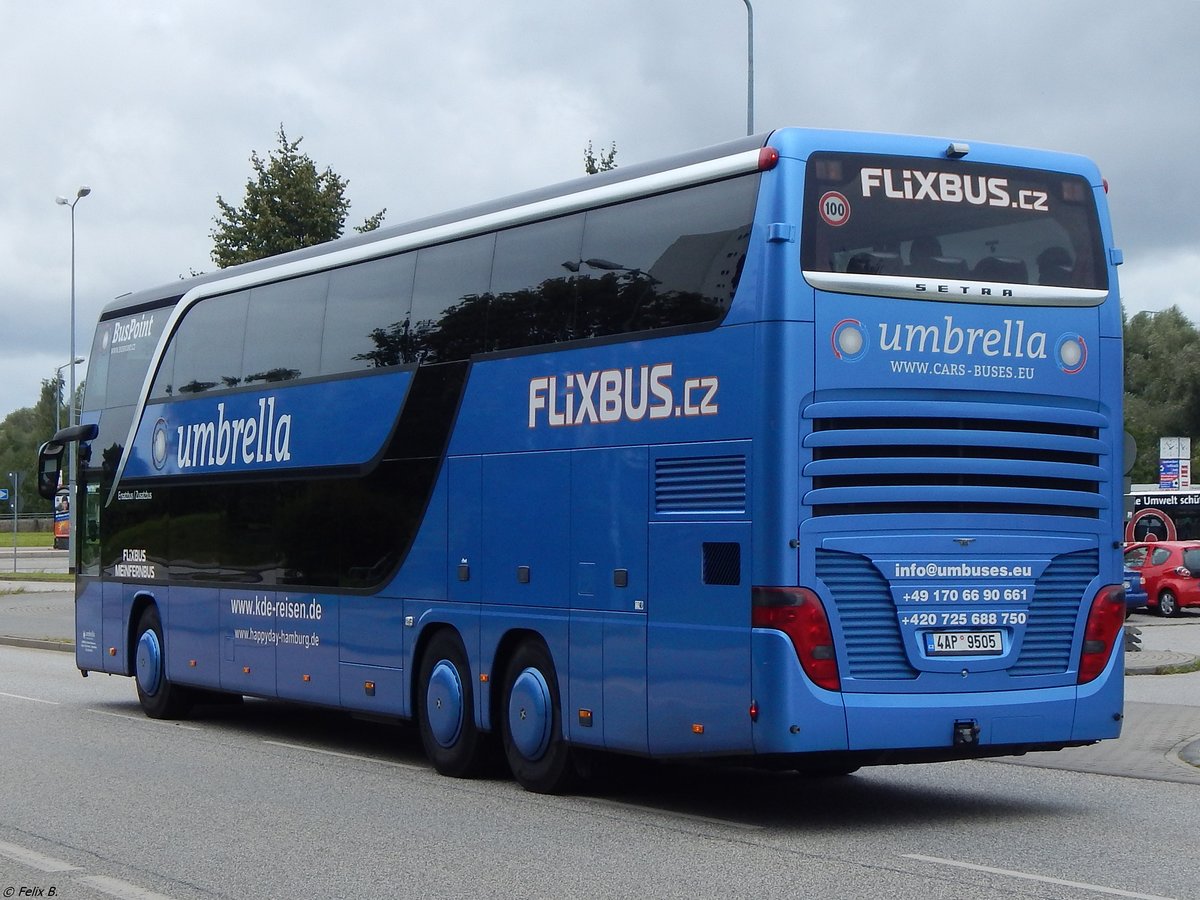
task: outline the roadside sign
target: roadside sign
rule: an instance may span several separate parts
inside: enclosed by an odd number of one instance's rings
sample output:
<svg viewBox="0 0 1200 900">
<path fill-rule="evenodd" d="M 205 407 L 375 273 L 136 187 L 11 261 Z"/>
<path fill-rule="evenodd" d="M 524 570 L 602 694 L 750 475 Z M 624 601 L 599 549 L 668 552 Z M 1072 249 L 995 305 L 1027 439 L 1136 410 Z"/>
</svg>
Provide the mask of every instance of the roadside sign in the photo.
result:
<svg viewBox="0 0 1200 900">
<path fill-rule="evenodd" d="M 10 499 L 10 494 L 9 489 L 5 488 L 0 488 L 0 502 L 7 501 Z"/>
<path fill-rule="evenodd" d="M 1180 476 L 1179 459 L 1160 459 L 1159 472 L 1160 477 L 1159 484 L 1160 490 L 1178 490 L 1180 486 L 1179 480 Z"/>
</svg>

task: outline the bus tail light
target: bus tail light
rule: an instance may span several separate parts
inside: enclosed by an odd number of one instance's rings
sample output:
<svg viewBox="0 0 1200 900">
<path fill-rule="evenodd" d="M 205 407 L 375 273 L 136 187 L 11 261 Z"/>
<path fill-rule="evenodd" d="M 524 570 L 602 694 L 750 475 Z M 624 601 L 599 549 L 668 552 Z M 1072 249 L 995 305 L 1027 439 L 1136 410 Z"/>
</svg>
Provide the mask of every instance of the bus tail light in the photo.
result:
<svg viewBox="0 0 1200 900">
<path fill-rule="evenodd" d="M 1079 684 L 1090 682 L 1100 675 L 1107 663 L 1116 640 L 1123 632 L 1126 610 L 1123 588 L 1110 586 L 1101 589 L 1092 602 L 1085 629 L 1083 647 L 1080 659 L 1078 679 Z"/>
<path fill-rule="evenodd" d="M 775 148 L 768 146 L 764 146 L 759 152 L 758 171 L 766 171 L 773 169 L 778 162 L 780 157 L 779 151 Z"/>
<path fill-rule="evenodd" d="M 817 685 L 828 690 L 840 690 L 840 682 L 832 633 L 822 601 L 809 589 L 796 587 L 753 587 L 752 592 L 752 626 L 760 628 L 770 628 L 784 632 L 790 639 L 806 675 Z"/>
</svg>

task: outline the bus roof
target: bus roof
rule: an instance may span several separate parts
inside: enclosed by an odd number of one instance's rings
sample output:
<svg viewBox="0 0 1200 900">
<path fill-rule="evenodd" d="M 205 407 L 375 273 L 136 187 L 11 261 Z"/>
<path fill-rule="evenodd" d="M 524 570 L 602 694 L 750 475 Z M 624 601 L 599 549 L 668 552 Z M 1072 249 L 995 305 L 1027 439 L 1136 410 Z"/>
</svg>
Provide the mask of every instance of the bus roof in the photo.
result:
<svg viewBox="0 0 1200 900">
<path fill-rule="evenodd" d="M 608 184 L 614 184 L 762 147 L 771 134 L 764 133 L 693 151 L 657 161 L 615 169 L 457 209 L 296 250 L 120 296 L 106 305 L 101 314 L 101 320 L 123 315 L 143 307 L 164 305 L 164 301 L 174 302 L 194 286 L 265 268 L 275 267 L 281 263 L 321 256 L 336 250 L 369 244 L 527 204 L 562 197 Z"/>
<path fill-rule="evenodd" d="M 369 244 L 537 202 L 566 197 L 584 191 L 641 178 L 763 147 L 768 142 L 786 157 L 805 159 L 813 149 L 930 157 L 944 154 L 950 145 L 967 146 L 972 159 L 984 158 L 991 163 L 1028 166 L 1035 159 L 1038 167 L 1084 175 L 1095 188 L 1101 183 L 1097 167 L 1084 156 L 981 142 L 967 144 L 943 137 L 796 128 L 786 128 L 738 139 L 662 159 L 595 174 L 343 238 L 119 296 L 105 306 L 100 317 L 101 321 L 145 309 L 173 304 L 194 287 L 286 263 L 322 256 L 336 251 Z"/>
</svg>

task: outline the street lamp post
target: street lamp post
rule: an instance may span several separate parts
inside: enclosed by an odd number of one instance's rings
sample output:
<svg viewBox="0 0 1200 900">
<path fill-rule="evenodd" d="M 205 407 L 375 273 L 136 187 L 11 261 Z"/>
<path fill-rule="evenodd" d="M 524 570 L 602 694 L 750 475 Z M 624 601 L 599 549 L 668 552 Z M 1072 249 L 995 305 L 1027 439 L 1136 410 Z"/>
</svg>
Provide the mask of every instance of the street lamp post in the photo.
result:
<svg viewBox="0 0 1200 900">
<path fill-rule="evenodd" d="M 61 428 L 60 421 L 61 394 L 62 380 L 62 372 L 65 368 L 83 363 L 84 361 L 83 357 L 75 357 L 73 361 L 56 367 L 56 431 Z"/>
<path fill-rule="evenodd" d="M 753 113 L 754 99 L 754 71 L 753 48 L 753 10 L 750 0 L 743 0 L 747 10 L 747 136 L 754 133 Z"/>
<path fill-rule="evenodd" d="M 76 342 L 76 287 L 75 244 L 75 207 L 79 201 L 91 193 L 91 188 L 87 186 L 80 186 L 73 201 L 61 196 L 55 198 L 57 204 L 69 207 L 71 218 L 71 281 L 70 304 L 70 360 L 77 361 Z M 73 565 L 76 527 L 76 504 L 74 494 L 76 459 L 76 442 L 72 441 L 69 446 L 68 485 L 70 500 L 70 529 L 68 543 L 70 572 L 75 570 Z M 73 361 L 70 367 L 69 427 L 75 425 L 76 411 L 76 388 L 75 365 Z"/>
<path fill-rule="evenodd" d="M 12 488 L 12 501 L 13 521 L 12 525 L 13 535 L 13 572 L 17 573 L 17 548 L 18 542 L 17 538 L 18 526 L 19 477 L 19 472 L 8 472 Z"/>
</svg>

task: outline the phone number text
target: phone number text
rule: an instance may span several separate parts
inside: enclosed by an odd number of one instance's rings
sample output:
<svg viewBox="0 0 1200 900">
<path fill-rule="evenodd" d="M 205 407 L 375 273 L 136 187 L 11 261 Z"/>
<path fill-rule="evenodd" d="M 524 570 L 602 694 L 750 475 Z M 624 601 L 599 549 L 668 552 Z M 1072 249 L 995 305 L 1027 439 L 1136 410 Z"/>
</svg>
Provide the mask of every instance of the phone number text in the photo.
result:
<svg viewBox="0 0 1200 900">
<path fill-rule="evenodd" d="M 1022 625 L 1027 623 L 1027 613 L 1018 611 L 1011 612 L 944 612 L 940 613 L 928 612 L 905 614 L 900 617 L 900 624 L 910 626 L 965 626 L 1002 625 Z"/>
<path fill-rule="evenodd" d="M 906 590 L 900 596 L 905 603 L 944 603 L 967 602 L 1028 602 L 1031 598 L 1031 589 L 1027 587 L 1016 587 L 1012 588 L 947 588 Z"/>
</svg>

